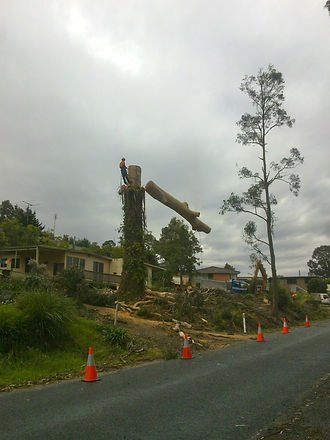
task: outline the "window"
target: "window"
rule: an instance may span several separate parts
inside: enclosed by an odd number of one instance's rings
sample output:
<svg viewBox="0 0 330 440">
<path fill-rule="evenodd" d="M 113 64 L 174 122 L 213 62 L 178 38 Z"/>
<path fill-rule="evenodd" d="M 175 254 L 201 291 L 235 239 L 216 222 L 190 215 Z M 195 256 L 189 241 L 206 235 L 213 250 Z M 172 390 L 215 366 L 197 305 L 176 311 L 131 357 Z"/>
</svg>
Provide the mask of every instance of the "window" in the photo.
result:
<svg viewBox="0 0 330 440">
<path fill-rule="evenodd" d="M 4 268 L 11 269 L 16 268 L 17 270 L 20 266 L 20 262 L 19 258 L 12 257 L 8 258 L 7 257 L 3 257 L 1 258 L 0 259 L 0 268 Z"/>
<path fill-rule="evenodd" d="M 77 257 L 67 256 L 67 268 L 76 267 L 82 270 L 86 269 L 85 268 L 85 260 Z"/>
<path fill-rule="evenodd" d="M 93 263 L 93 272 L 102 273 L 104 272 L 104 263 L 99 262 L 95 261 Z"/>
<path fill-rule="evenodd" d="M 95 261 L 93 263 L 93 279 L 96 281 L 102 282 L 103 280 L 104 263 L 103 263 Z"/>
<path fill-rule="evenodd" d="M 297 278 L 295 277 L 287 277 L 287 283 L 290 284 L 296 284 L 297 282 Z"/>
<path fill-rule="evenodd" d="M 20 267 L 20 259 L 18 258 L 12 258 L 11 263 L 11 267 L 17 269 L 21 268 Z"/>
</svg>

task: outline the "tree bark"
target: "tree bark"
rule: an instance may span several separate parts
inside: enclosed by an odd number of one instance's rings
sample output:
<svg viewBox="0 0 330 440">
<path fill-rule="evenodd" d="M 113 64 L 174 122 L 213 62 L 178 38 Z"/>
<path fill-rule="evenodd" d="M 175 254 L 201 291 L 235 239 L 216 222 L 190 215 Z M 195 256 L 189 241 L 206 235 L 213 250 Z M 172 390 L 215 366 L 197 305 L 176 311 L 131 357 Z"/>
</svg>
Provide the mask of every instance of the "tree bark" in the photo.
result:
<svg viewBox="0 0 330 440">
<path fill-rule="evenodd" d="M 266 151 L 266 147 L 265 120 L 265 100 L 263 94 L 263 89 L 261 84 L 262 102 L 262 151 L 263 173 L 265 190 L 266 204 L 266 214 L 267 234 L 269 246 L 271 264 L 272 280 L 271 278 L 272 298 L 272 312 L 274 316 L 278 316 L 278 299 L 277 280 L 276 265 L 272 229 L 272 216 L 270 200 L 269 191 L 268 177 L 267 172 Z"/>
<path fill-rule="evenodd" d="M 137 172 L 136 179 L 127 186 L 122 187 L 124 218 L 123 224 L 124 246 L 123 267 L 119 292 L 126 298 L 133 299 L 143 297 L 145 290 L 146 270 L 144 262 L 145 255 L 144 244 L 144 189 L 137 184 L 139 176 Z M 129 168 L 130 173 L 129 180 L 132 176 L 131 167 Z M 140 167 L 136 167 L 134 171 L 138 171 Z"/>
<path fill-rule="evenodd" d="M 181 202 L 155 184 L 154 182 L 150 181 L 145 185 L 145 189 L 148 194 L 166 206 L 172 209 L 188 221 L 191 225 L 193 230 L 199 231 L 203 232 L 207 234 L 211 231 L 210 227 L 197 218 L 200 216 L 200 213 L 195 211 L 190 210 L 187 202 Z"/>
</svg>

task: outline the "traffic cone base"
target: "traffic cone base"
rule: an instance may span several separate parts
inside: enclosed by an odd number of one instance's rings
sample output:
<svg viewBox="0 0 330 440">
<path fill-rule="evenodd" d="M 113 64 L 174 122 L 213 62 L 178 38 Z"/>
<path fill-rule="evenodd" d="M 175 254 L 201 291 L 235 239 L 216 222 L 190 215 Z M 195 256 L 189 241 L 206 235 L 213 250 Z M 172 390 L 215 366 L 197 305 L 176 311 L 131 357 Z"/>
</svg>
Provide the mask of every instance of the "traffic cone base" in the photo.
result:
<svg viewBox="0 0 330 440">
<path fill-rule="evenodd" d="M 101 380 L 98 377 L 94 360 L 94 352 L 93 347 L 90 347 L 85 372 L 85 376 L 83 380 L 85 382 L 93 382 Z"/>
<path fill-rule="evenodd" d="M 265 342 L 264 336 L 261 329 L 261 325 L 259 322 L 258 327 L 257 343 L 258 342 Z"/>
<path fill-rule="evenodd" d="M 283 327 L 282 332 L 283 334 L 287 334 L 289 333 L 289 329 L 287 323 L 286 318 L 284 318 L 283 323 Z"/>
<path fill-rule="evenodd" d="M 184 342 L 181 359 L 184 360 L 192 359 L 193 358 L 192 353 L 191 347 L 190 346 L 189 339 L 185 334 L 184 338 Z"/>
</svg>

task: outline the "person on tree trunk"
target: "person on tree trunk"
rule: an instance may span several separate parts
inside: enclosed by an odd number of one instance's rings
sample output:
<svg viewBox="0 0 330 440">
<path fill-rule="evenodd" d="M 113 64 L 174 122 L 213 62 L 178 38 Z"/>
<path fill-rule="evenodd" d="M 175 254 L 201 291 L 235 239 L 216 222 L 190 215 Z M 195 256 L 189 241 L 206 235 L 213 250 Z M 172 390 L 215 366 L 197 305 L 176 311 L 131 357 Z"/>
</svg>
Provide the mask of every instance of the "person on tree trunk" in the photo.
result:
<svg viewBox="0 0 330 440">
<path fill-rule="evenodd" d="M 125 158 L 122 158 L 120 163 L 119 165 L 121 172 L 122 177 L 125 185 L 129 184 L 128 174 L 127 173 L 127 169 L 125 161 Z"/>
</svg>

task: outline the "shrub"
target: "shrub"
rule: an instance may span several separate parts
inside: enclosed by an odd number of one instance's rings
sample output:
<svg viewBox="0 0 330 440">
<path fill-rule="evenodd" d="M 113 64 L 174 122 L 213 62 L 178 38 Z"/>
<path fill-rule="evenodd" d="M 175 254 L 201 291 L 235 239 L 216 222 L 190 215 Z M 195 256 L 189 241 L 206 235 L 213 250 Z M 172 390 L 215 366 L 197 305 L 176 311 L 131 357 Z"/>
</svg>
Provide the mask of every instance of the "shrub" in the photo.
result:
<svg viewBox="0 0 330 440">
<path fill-rule="evenodd" d="M 92 306 L 108 307 L 112 307 L 115 306 L 117 300 L 117 296 L 113 294 L 108 295 L 108 294 L 101 293 L 94 290 L 89 290 L 89 291 L 83 294 L 82 299 L 83 302 Z"/>
<path fill-rule="evenodd" d="M 283 310 L 291 306 L 293 302 L 293 301 L 291 296 L 289 292 L 283 287 L 282 286 L 278 286 L 278 305 L 281 310 Z"/>
<path fill-rule="evenodd" d="M 174 308 L 175 318 L 181 320 L 185 320 L 192 321 L 194 317 L 195 311 L 197 309 L 202 309 L 204 302 L 204 296 L 199 290 L 195 290 L 191 292 L 180 292 L 176 293 L 175 298 L 175 304 Z"/>
<path fill-rule="evenodd" d="M 3 291 L 12 293 L 12 296 L 25 290 L 25 279 L 21 278 L 3 277 L 0 276 L 0 292 L 4 292 Z"/>
<path fill-rule="evenodd" d="M 178 354 L 178 350 L 173 347 L 169 346 L 166 346 L 162 351 L 163 357 L 165 360 L 169 360 L 178 358 L 179 352 Z"/>
<path fill-rule="evenodd" d="M 111 343 L 109 344 L 123 348 L 125 348 L 126 347 L 128 342 L 129 342 L 129 338 L 126 330 L 122 328 L 115 326 L 108 324 L 110 325 L 106 325 L 102 326 L 101 330 L 105 341 Z"/>
<path fill-rule="evenodd" d="M 19 310 L 12 305 L 8 305 L 4 306 L 0 306 L 0 353 L 6 353 L 12 350 L 14 351 L 20 344 L 24 343 L 27 338 L 25 325 L 23 317 L 23 312 Z"/>
<path fill-rule="evenodd" d="M 59 294 L 46 292 L 24 293 L 18 297 L 16 301 L 16 306 L 23 314 L 23 319 L 31 341 L 43 348 L 58 346 L 62 345 L 69 338 L 70 324 L 75 317 L 75 310 L 73 305 L 69 298 Z"/>
<path fill-rule="evenodd" d="M 83 302 L 90 305 L 99 306 L 109 307 L 114 306 L 117 299 L 116 295 L 112 295 L 104 294 L 94 291 L 90 290 L 89 291 L 83 294 L 82 297 Z"/>
<path fill-rule="evenodd" d="M 86 293 L 88 289 L 88 285 L 85 279 L 84 274 L 82 270 L 76 267 L 72 267 L 64 270 L 61 274 L 57 275 L 56 280 L 58 285 L 64 290 L 65 294 L 71 297 L 75 298 L 81 302 L 83 297 Z"/>
<path fill-rule="evenodd" d="M 193 318 L 193 307 L 192 298 L 189 294 L 181 292 L 179 292 L 175 295 L 175 299 L 174 314 L 176 319 L 183 320 L 191 321 Z"/>
<path fill-rule="evenodd" d="M 25 291 L 47 290 L 51 290 L 53 289 L 53 285 L 52 281 L 45 276 L 44 276 L 40 274 L 35 274 L 31 274 L 26 276 L 24 283 Z"/>
<path fill-rule="evenodd" d="M 326 279 L 318 278 L 313 278 L 308 281 L 307 288 L 309 293 L 326 293 L 327 291 L 327 281 Z"/>
</svg>

